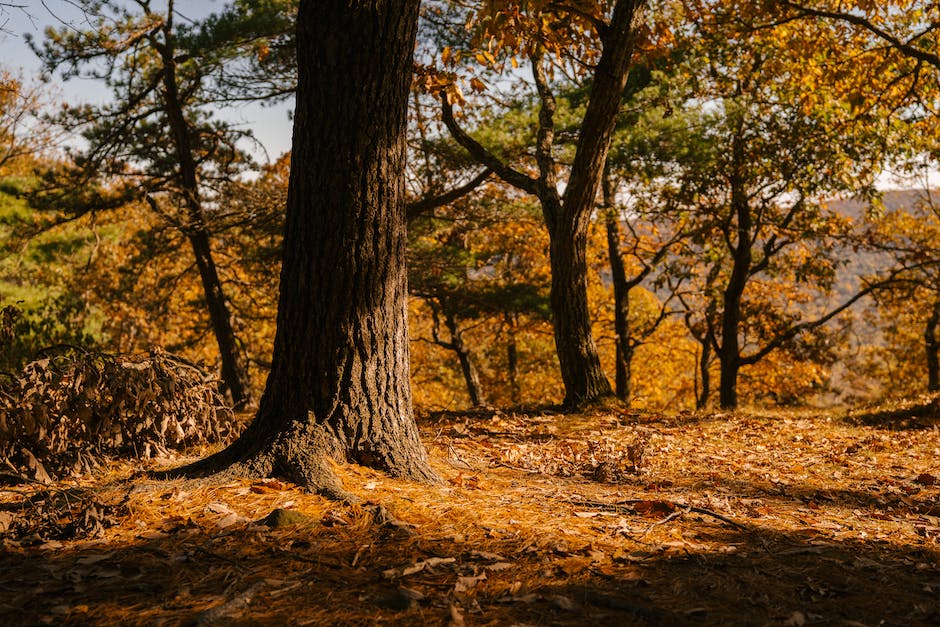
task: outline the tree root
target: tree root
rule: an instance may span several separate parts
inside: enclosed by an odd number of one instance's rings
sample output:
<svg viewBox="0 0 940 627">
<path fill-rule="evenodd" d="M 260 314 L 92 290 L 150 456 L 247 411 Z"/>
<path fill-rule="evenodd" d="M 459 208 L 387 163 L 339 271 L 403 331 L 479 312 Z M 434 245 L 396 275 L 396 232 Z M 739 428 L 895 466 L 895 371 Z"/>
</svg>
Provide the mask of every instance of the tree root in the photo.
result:
<svg viewBox="0 0 940 627">
<path fill-rule="evenodd" d="M 348 504 L 359 503 L 360 499 L 344 489 L 332 468 L 330 461 L 338 458 L 339 447 L 334 437 L 323 427 L 312 422 L 296 422 L 288 430 L 269 439 L 267 444 L 252 446 L 251 439 L 244 436 L 227 448 L 209 457 L 175 469 L 149 473 L 150 477 L 157 479 L 202 478 L 213 476 L 226 479 L 236 477 L 258 478 L 277 477 L 296 484 L 325 498 Z"/>
</svg>

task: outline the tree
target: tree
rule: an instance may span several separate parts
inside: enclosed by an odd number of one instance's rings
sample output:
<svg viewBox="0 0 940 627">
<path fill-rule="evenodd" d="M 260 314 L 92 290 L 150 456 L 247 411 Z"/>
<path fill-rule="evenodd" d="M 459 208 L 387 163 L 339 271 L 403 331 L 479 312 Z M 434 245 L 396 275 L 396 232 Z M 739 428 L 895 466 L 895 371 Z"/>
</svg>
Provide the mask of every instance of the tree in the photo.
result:
<svg viewBox="0 0 940 627">
<path fill-rule="evenodd" d="M 213 244 L 221 210 L 218 205 L 220 189 L 245 169 L 249 162 L 239 143 L 251 134 L 219 120 L 211 110 L 228 99 L 232 80 L 222 69 L 253 53 L 257 38 L 245 40 L 236 28 L 222 29 L 224 22 L 213 16 L 204 25 L 181 23 L 174 0 L 169 0 L 164 11 L 155 10 L 149 0 L 125 3 L 114 0 L 82 0 L 78 5 L 87 13 L 88 29 L 48 29 L 42 45 L 30 42 L 49 73 L 61 70 L 66 80 L 78 76 L 102 81 L 111 92 L 112 100 L 103 104 L 66 106 L 57 120 L 85 138 L 85 148 L 72 152 L 76 166 L 56 182 L 63 190 L 57 200 L 50 192 L 44 201 L 66 206 L 75 201 L 74 190 L 95 181 L 110 185 L 120 182 L 125 200 L 145 200 L 155 213 L 185 236 L 198 272 L 209 322 L 217 344 L 223 381 L 235 405 L 244 405 L 250 397 L 243 351 L 237 336 L 224 279 Z M 68 207 L 72 213 L 102 209 L 98 206 L 81 205 Z"/>
<path fill-rule="evenodd" d="M 453 136 L 471 155 L 507 183 L 539 199 L 550 240 L 550 261 L 552 272 L 551 300 L 555 341 L 567 404 L 590 401 L 613 394 L 609 382 L 604 375 L 592 332 L 587 293 L 587 233 L 600 185 L 610 142 L 636 44 L 646 1 L 618 0 L 611 4 L 590 2 L 583 6 L 569 6 L 562 3 L 520 3 L 511 1 L 486 3 L 477 16 L 480 27 L 479 41 L 488 43 L 473 55 L 495 65 L 494 51 L 516 60 L 519 56 L 530 63 L 539 111 L 534 151 L 535 175 L 509 163 L 460 128 L 452 112 L 452 95 L 443 95 L 443 120 Z M 553 64 L 564 66 L 566 55 L 586 50 L 586 65 L 591 67 L 589 97 L 579 127 L 578 138 L 563 194 L 559 189 L 559 163 L 555 153 L 556 101 L 549 74 Z M 442 56 L 455 58 L 447 48 Z"/>
<path fill-rule="evenodd" d="M 671 286 L 655 314 L 641 321 L 637 320 L 631 292 L 639 288 L 658 268 L 676 242 L 685 235 L 680 227 L 667 236 L 652 229 L 654 237 L 643 236 L 616 201 L 615 183 L 609 169 L 603 183 L 604 219 L 613 294 L 615 342 L 615 388 L 617 397 L 629 405 L 631 401 L 633 360 L 636 350 L 650 338 L 671 313 L 669 303 L 675 295 L 675 286 Z M 621 222 L 622 218 L 631 233 L 629 243 L 625 250 L 621 235 Z M 628 277 L 625 257 L 633 261 L 636 268 Z"/>
<path fill-rule="evenodd" d="M 276 333 L 272 366 L 256 417 L 240 438 L 228 448 L 185 470 L 192 473 L 220 470 L 262 476 L 275 473 L 326 494 L 346 498 L 325 460 L 332 456 L 417 480 L 436 480 L 418 436 L 411 403 L 406 315 L 407 300 L 404 178 L 407 107 L 419 0 L 302 0 L 297 17 L 298 82 Z"/>
<path fill-rule="evenodd" d="M 882 160 L 882 153 L 870 147 L 883 120 L 857 125 L 849 105 L 828 92 L 807 93 L 793 81 L 794 67 L 810 73 L 814 63 L 824 63 L 828 57 L 806 60 L 799 25 L 783 25 L 771 30 L 731 35 L 711 22 L 690 27 L 685 59 L 673 80 L 683 83 L 687 95 L 669 104 L 678 111 L 661 121 L 662 114 L 654 111 L 647 121 L 669 132 L 652 132 L 646 159 L 655 165 L 648 178 L 663 190 L 660 211 L 697 222 L 696 235 L 685 239 L 668 267 L 677 277 L 695 284 L 698 297 L 687 296 L 689 329 L 702 344 L 702 379 L 707 391 L 708 361 L 712 352 L 720 363 L 719 400 L 722 407 L 737 406 L 740 369 L 757 363 L 773 352 L 787 347 L 799 354 L 798 337 L 824 324 L 877 287 L 873 284 L 862 286 L 838 303 L 822 305 L 832 292 L 850 225 L 820 202 L 826 196 L 863 189 Z M 797 303 L 809 299 L 796 293 L 813 294 L 819 309 Z"/>
</svg>

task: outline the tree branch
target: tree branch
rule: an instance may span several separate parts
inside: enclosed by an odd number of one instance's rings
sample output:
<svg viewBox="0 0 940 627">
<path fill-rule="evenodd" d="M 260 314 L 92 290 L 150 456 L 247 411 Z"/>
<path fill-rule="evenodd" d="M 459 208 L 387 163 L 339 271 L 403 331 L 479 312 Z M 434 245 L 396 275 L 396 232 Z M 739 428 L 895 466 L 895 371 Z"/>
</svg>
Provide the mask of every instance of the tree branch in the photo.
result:
<svg viewBox="0 0 940 627">
<path fill-rule="evenodd" d="M 461 129 L 454 118 L 452 105 L 448 101 L 446 95 L 442 92 L 441 96 L 442 110 L 442 120 L 457 143 L 470 153 L 473 158 L 486 167 L 504 181 L 514 187 L 533 195 L 538 195 L 538 181 L 531 177 L 512 168 Z"/>
<path fill-rule="evenodd" d="M 858 26 L 886 42 L 906 56 L 928 63 L 940 70 L 940 55 L 926 51 L 901 40 L 894 35 L 880 28 L 865 17 L 851 13 L 810 8 L 787 0 L 779 0 L 782 5 L 797 11 L 804 15 L 839 20 Z"/>
<path fill-rule="evenodd" d="M 409 203 L 406 209 L 406 216 L 409 221 L 414 219 L 434 209 L 454 202 L 472 192 L 489 178 L 493 171 L 488 168 L 486 168 L 469 182 L 463 185 L 436 196 L 426 197 Z"/>
<path fill-rule="evenodd" d="M 794 325 L 779 334 L 761 349 L 750 355 L 740 357 L 740 365 L 753 365 L 788 341 L 802 333 L 819 327 L 825 324 L 866 296 L 877 290 L 885 288 L 897 282 L 898 276 L 912 268 L 906 267 L 895 270 L 886 279 L 870 284 L 840 305 L 819 318 L 814 320 Z"/>
</svg>

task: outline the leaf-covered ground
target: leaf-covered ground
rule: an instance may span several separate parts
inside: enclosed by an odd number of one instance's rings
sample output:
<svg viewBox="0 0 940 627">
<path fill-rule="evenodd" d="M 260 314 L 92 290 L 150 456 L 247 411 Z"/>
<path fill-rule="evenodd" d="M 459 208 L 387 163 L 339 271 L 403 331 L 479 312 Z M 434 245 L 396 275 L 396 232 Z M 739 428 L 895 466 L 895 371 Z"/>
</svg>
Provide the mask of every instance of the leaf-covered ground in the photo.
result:
<svg viewBox="0 0 940 627">
<path fill-rule="evenodd" d="M 363 499 L 363 505 L 340 506 L 278 481 L 158 481 L 134 477 L 137 465 L 113 466 L 109 474 L 48 486 L 6 486 L 0 496 L 0 529 L 5 529 L 0 564 L 0 622 L 7 624 L 382 624 L 435 625 L 729 624 L 924 625 L 940 623 L 940 434 L 935 418 L 902 409 L 847 418 L 806 413 L 665 416 L 615 411 L 576 415 L 490 412 L 429 417 L 422 422 L 424 441 L 444 482 L 440 486 L 411 485 L 359 467 L 338 467 L 346 488 Z"/>
</svg>

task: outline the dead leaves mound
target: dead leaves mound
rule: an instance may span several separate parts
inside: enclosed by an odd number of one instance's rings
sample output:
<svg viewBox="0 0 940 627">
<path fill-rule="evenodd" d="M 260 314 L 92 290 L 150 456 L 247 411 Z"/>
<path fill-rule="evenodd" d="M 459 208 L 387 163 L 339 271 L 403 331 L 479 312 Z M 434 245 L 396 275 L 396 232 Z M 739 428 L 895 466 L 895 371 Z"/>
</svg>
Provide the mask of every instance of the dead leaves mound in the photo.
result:
<svg viewBox="0 0 940 627">
<path fill-rule="evenodd" d="M 97 352 L 68 348 L 56 353 L 50 351 L 25 366 L 19 375 L 0 385 L 0 461 L 17 476 L 45 483 L 56 477 L 91 471 L 108 457 L 127 457 L 141 459 L 169 455 L 171 451 L 228 440 L 234 435 L 235 423 L 233 415 L 218 392 L 217 383 L 189 362 L 161 350 L 153 350 L 147 354 L 123 357 Z"/>
</svg>

